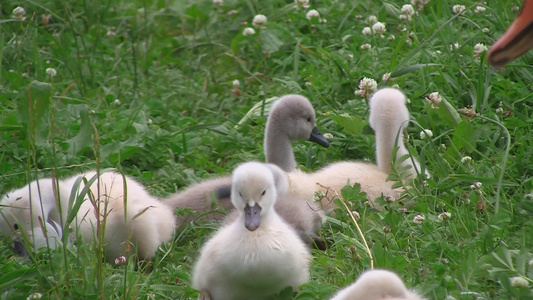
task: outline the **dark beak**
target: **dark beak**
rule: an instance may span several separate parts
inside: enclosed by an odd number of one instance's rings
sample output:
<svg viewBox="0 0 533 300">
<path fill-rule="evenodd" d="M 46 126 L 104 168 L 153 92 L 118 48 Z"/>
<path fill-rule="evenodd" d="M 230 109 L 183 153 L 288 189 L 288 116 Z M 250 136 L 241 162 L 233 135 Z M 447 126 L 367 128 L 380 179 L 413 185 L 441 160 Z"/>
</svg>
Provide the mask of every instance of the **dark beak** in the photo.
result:
<svg viewBox="0 0 533 300">
<path fill-rule="evenodd" d="M 245 219 L 245 226 L 247 229 L 251 231 L 255 231 L 260 225 L 260 217 L 261 208 L 257 203 L 252 207 L 251 207 L 247 204 L 244 209 Z"/>
<path fill-rule="evenodd" d="M 501 68 L 514 59 L 517 58 L 530 49 L 533 48 L 533 0 L 524 0 L 522 9 L 519 15 L 511 25 L 504 35 L 492 46 L 487 56 L 488 61 L 496 68 Z"/>
<path fill-rule="evenodd" d="M 309 141 L 316 143 L 322 146 L 327 148 L 329 147 L 329 143 L 326 139 L 321 133 L 317 127 L 315 126 L 312 131 L 310 136 Z"/>
</svg>

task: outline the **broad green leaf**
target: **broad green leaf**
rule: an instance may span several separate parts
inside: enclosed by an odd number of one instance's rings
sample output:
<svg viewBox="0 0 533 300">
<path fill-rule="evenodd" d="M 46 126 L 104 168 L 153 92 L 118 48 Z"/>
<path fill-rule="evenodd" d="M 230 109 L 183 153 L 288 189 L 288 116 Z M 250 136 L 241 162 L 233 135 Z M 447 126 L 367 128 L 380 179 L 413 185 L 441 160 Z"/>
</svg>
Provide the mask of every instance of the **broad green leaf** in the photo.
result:
<svg viewBox="0 0 533 300">
<path fill-rule="evenodd" d="M 81 153 L 86 149 L 92 147 L 92 129 L 89 118 L 88 113 L 86 109 L 85 109 L 80 112 L 81 125 L 80 129 L 77 135 L 70 139 L 66 141 L 69 146 L 70 155 L 74 156 Z"/>
<path fill-rule="evenodd" d="M 349 115 L 345 113 L 344 113 L 340 115 L 330 115 L 330 118 L 338 124 L 343 127 L 344 131 L 349 134 L 352 135 L 358 135 L 362 134 L 362 131 L 366 123 L 363 119 L 358 116 L 354 115 Z"/>
<path fill-rule="evenodd" d="M 455 107 L 449 102 L 445 99 L 443 99 L 439 104 L 438 108 L 437 113 L 440 119 L 449 126 L 450 126 L 454 128 L 455 127 L 461 122 L 461 118 Z"/>
</svg>

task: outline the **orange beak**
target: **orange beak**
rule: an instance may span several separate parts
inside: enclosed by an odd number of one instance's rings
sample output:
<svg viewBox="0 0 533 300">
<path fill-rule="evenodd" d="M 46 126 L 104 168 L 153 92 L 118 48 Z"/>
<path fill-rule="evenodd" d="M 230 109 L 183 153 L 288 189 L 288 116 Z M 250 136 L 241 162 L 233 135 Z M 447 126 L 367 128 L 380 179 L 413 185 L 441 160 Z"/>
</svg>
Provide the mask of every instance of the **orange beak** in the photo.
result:
<svg viewBox="0 0 533 300">
<path fill-rule="evenodd" d="M 514 59 L 517 58 L 530 49 L 533 48 L 533 0 L 524 0 L 521 12 L 506 32 L 491 48 L 487 56 L 488 61 L 496 68 L 501 68 Z"/>
</svg>

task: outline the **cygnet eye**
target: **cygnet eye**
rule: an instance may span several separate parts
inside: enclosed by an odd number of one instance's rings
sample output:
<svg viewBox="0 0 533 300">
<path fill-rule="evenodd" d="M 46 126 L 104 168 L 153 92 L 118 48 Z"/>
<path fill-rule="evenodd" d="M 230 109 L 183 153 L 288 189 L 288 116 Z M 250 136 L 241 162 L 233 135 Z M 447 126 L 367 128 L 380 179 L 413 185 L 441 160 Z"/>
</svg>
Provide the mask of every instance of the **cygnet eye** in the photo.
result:
<svg viewBox="0 0 533 300">
<path fill-rule="evenodd" d="M 311 122 L 312 117 L 311 119 L 311 117 L 307 117 L 306 121 L 307 119 L 307 122 Z"/>
<path fill-rule="evenodd" d="M 264 196 L 266 192 L 266 190 L 264 190 L 261 195 L 262 196 Z"/>
</svg>

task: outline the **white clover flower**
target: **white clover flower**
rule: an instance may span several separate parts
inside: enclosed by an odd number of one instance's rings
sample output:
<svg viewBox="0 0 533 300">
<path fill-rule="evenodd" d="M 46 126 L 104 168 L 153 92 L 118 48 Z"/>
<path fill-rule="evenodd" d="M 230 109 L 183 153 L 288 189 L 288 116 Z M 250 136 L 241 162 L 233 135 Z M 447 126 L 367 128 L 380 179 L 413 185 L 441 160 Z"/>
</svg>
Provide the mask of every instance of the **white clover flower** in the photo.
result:
<svg viewBox="0 0 533 300">
<path fill-rule="evenodd" d="M 469 164 L 472 160 L 473 159 L 469 156 L 465 156 L 461 159 L 461 163 L 465 164 Z"/>
<path fill-rule="evenodd" d="M 489 28 L 486 28 L 486 27 L 482 29 L 482 32 L 486 34 L 490 32 Z"/>
<path fill-rule="evenodd" d="M 216 4 L 222 4 L 223 2 L 223 0 L 213 0 L 213 3 Z"/>
<path fill-rule="evenodd" d="M 488 50 L 487 46 L 486 46 L 482 43 L 477 43 L 474 47 L 474 58 L 476 59 L 480 59 L 483 53 L 487 51 Z"/>
<path fill-rule="evenodd" d="M 454 14 L 458 14 L 463 13 L 466 9 L 465 5 L 454 5 L 452 9 L 452 10 Z"/>
<path fill-rule="evenodd" d="M 391 73 L 384 73 L 382 77 L 383 82 L 384 81 L 388 81 L 390 79 Z"/>
<path fill-rule="evenodd" d="M 348 60 L 352 61 L 354 57 L 353 54 L 349 54 L 347 55 L 348 59 Z"/>
<path fill-rule="evenodd" d="M 447 212 L 444 212 L 438 215 L 438 219 L 441 221 L 445 221 L 450 219 L 451 217 L 451 213 Z"/>
<path fill-rule="evenodd" d="M 25 16 L 26 12 L 24 8 L 19 6 L 17 6 L 12 12 L 13 18 L 21 21 L 25 20 Z"/>
<path fill-rule="evenodd" d="M 125 256 L 121 256 L 115 259 L 115 265 L 124 265 L 126 262 L 126 258 Z"/>
<path fill-rule="evenodd" d="M 433 133 L 432 130 L 426 129 L 422 130 L 419 134 L 420 134 L 420 138 L 423 139 L 429 138 L 433 137 Z"/>
<path fill-rule="evenodd" d="M 388 38 L 388 40 L 393 41 L 391 40 L 395 40 L 395 36 L 391 34 Z"/>
<path fill-rule="evenodd" d="M 430 93 L 425 99 L 428 103 L 430 103 L 432 108 L 437 109 L 439 108 L 439 105 L 443 98 L 440 94 L 439 92 L 432 92 L 434 93 Z"/>
<path fill-rule="evenodd" d="M 394 84 L 393 83 L 392 88 L 399 89 L 400 89 L 399 85 L 398 84 Z M 408 139 L 408 136 L 407 137 Z"/>
<path fill-rule="evenodd" d="M 400 14 L 399 17 L 400 20 L 407 20 L 411 21 L 410 17 L 406 15 L 402 14 Z"/>
<path fill-rule="evenodd" d="M 413 6 L 410 4 L 406 4 L 402 6 L 401 10 L 402 14 L 403 14 L 407 16 L 413 16 L 415 13 Z"/>
<path fill-rule="evenodd" d="M 267 17 L 265 15 L 259 14 L 253 18 L 253 22 L 252 23 L 255 28 L 261 27 L 267 23 Z"/>
<path fill-rule="evenodd" d="M 451 52 L 452 51 L 459 49 L 460 45 L 459 43 L 455 43 L 453 45 L 452 43 L 449 47 Z"/>
<path fill-rule="evenodd" d="M 524 278 L 521 276 L 510 277 L 510 282 L 511 286 L 521 288 L 527 288 L 529 285 L 528 281 Z"/>
<path fill-rule="evenodd" d="M 311 87 L 312 85 L 312 83 L 308 81 L 306 81 L 305 84 L 306 87 Z"/>
<path fill-rule="evenodd" d="M 374 79 L 365 77 L 360 81 L 359 86 L 359 90 L 354 93 L 357 95 L 359 95 L 365 98 L 367 98 L 374 93 L 377 89 L 377 83 Z"/>
<path fill-rule="evenodd" d="M 374 15 L 372 15 L 367 18 L 367 23 L 371 25 L 377 23 L 378 21 L 376 16 Z"/>
<path fill-rule="evenodd" d="M 372 30 L 375 35 L 379 35 L 383 34 L 386 30 L 385 24 L 384 24 L 380 22 L 377 22 L 372 26 Z"/>
<path fill-rule="evenodd" d="M 352 214 L 356 220 L 359 220 L 360 218 L 360 214 L 356 211 L 352 211 Z"/>
<path fill-rule="evenodd" d="M 447 150 L 447 148 L 445 144 L 440 144 L 439 149 L 439 150 L 443 151 Z"/>
<path fill-rule="evenodd" d="M 296 8 L 299 9 L 299 7 L 305 8 L 309 8 L 309 0 L 295 0 Z"/>
<path fill-rule="evenodd" d="M 312 9 L 307 12 L 306 17 L 309 21 L 310 20 L 313 18 L 320 18 L 319 12 L 316 10 Z"/>
<path fill-rule="evenodd" d="M 243 36 L 255 35 L 256 32 L 255 32 L 254 28 L 250 27 L 246 27 L 243 31 Z"/>
<path fill-rule="evenodd" d="M 119 99 L 118 98 L 114 100 L 114 104 L 116 105 L 120 105 L 121 103 Z"/>
<path fill-rule="evenodd" d="M 325 133 L 323 134 L 324 138 L 329 139 L 333 138 L 333 134 L 329 133 Z"/>
<path fill-rule="evenodd" d="M 148 125 L 150 125 L 154 122 L 153 121 L 152 119 L 148 119 L 147 122 Z"/>
<path fill-rule="evenodd" d="M 412 41 L 410 39 L 406 39 L 405 41 L 407 45 L 411 46 L 412 45 Z"/>
<path fill-rule="evenodd" d="M 232 86 L 235 88 L 239 88 L 240 86 L 240 81 L 236 79 L 232 81 Z"/>
<path fill-rule="evenodd" d="M 366 43 L 360 46 L 362 47 L 359 47 L 363 50 L 370 50 L 372 48 L 371 44 Z"/>
<path fill-rule="evenodd" d="M 47 68 L 46 70 L 46 74 L 50 76 L 51 77 L 55 77 L 57 74 L 57 70 L 54 68 Z"/>
<path fill-rule="evenodd" d="M 486 8 L 482 6 L 476 6 L 475 10 L 474 11 L 476 14 L 483 13 L 486 11 Z"/>
<path fill-rule="evenodd" d="M 503 108 L 502 107 L 498 107 L 495 111 L 496 113 L 501 114 L 504 112 Z"/>
<path fill-rule="evenodd" d="M 477 181 L 473 183 L 474 189 L 480 189 L 482 185 L 482 183 Z"/>
<path fill-rule="evenodd" d="M 516 5 L 513 5 L 513 8 L 512 6 L 511 11 L 516 12 L 518 12 L 520 10 L 520 6 Z"/>
<path fill-rule="evenodd" d="M 327 23 L 327 19 L 323 18 L 319 18 L 319 22 L 322 24 L 326 24 Z"/>
<path fill-rule="evenodd" d="M 413 219 L 413 222 L 416 224 L 420 225 L 421 224 L 425 221 L 425 217 L 426 216 L 418 214 L 420 215 L 416 215 Z"/>
<path fill-rule="evenodd" d="M 28 300 L 41 299 L 43 295 L 41 294 L 43 293 L 35 292 L 37 293 L 33 293 L 28 296 L 27 299 Z"/>
<path fill-rule="evenodd" d="M 362 34 L 365 35 L 370 35 L 372 32 L 370 28 L 371 27 L 364 27 L 362 31 Z"/>
</svg>

